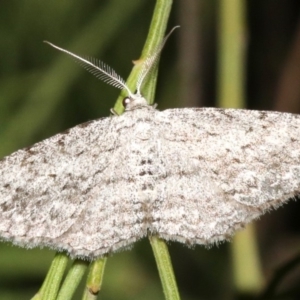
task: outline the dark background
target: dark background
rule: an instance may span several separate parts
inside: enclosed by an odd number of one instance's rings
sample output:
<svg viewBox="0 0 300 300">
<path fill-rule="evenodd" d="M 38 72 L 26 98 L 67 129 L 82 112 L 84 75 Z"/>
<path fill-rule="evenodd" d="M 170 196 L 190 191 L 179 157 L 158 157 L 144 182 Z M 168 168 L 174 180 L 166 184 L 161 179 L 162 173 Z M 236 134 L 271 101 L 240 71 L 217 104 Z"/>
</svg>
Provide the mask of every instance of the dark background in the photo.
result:
<svg viewBox="0 0 300 300">
<path fill-rule="evenodd" d="M 115 69 L 125 80 L 131 69 L 133 60 L 138 58 L 147 34 L 155 2 L 135 0 L 125 1 L 98 1 L 94 0 L 72 1 L 11 0 L 0 2 L 0 157 L 85 121 L 109 115 L 109 111 L 120 91 L 99 81 L 63 54 L 44 44 L 42 40 L 48 40 L 73 52 L 99 58 Z M 245 97 L 248 108 L 286 111 L 300 113 L 300 24 L 299 20 L 300 2 L 296 0 L 252 0 L 246 2 L 245 20 L 246 74 Z M 180 1 L 175 0 L 168 29 L 178 24 L 182 27 L 173 33 L 162 54 L 156 99 L 159 109 L 189 106 L 217 106 L 218 50 L 218 17 L 219 1 L 197 0 Z M 237 291 L 233 284 L 231 248 L 229 243 L 208 249 L 198 246 L 191 250 L 179 243 L 170 243 L 169 247 L 182 299 L 242 299 L 243 291 Z M 114 254 L 107 263 L 102 292 L 103 299 L 164 299 L 151 248 L 148 239 L 134 244 L 133 250 Z M 263 276 L 262 289 L 269 283 L 276 269 L 290 261 L 299 253 L 300 243 L 299 204 L 292 200 L 288 205 L 263 217 L 256 224 L 260 265 Z M 29 299 L 40 288 L 55 252 L 47 250 L 27 250 L 18 248 L 6 243 L 0 243 L 0 299 Z M 300 269 L 296 266 L 277 287 L 277 294 L 282 295 L 282 299 L 297 299 L 297 284 L 300 280 Z"/>
</svg>

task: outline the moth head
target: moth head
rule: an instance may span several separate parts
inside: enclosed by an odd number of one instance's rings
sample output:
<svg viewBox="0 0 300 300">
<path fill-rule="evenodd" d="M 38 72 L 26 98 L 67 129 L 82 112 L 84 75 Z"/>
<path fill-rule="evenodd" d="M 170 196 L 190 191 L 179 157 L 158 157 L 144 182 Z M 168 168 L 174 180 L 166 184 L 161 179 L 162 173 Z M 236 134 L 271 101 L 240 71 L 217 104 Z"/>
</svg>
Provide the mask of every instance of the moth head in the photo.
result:
<svg viewBox="0 0 300 300">
<path fill-rule="evenodd" d="M 123 106 L 125 109 L 125 111 L 134 110 L 132 109 L 141 108 L 146 106 L 150 106 L 149 105 L 146 99 L 142 96 L 138 94 L 135 94 L 124 98 L 122 102 Z"/>
</svg>

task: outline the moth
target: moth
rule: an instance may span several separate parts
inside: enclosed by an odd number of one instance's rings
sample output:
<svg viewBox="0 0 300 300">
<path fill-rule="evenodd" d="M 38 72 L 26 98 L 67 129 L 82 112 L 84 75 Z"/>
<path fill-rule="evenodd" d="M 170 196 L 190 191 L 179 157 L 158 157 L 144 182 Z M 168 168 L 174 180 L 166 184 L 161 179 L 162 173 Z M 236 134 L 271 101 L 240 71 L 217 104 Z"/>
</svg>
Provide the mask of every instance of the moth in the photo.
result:
<svg viewBox="0 0 300 300">
<path fill-rule="evenodd" d="M 148 104 L 141 91 L 145 79 L 157 62 L 167 36 L 159 47 L 144 61 L 134 94 L 123 79 L 110 67 L 95 59 L 86 59 L 47 42 L 51 46 L 71 56 L 95 76 L 115 87 L 126 91 L 128 95 L 123 101 L 125 112 L 121 116 L 116 115 L 84 123 L 5 157 L 0 162 L 0 238 L 26 248 L 47 247 L 60 251 L 67 251 L 72 258 L 78 257 L 91 260 L 129 247 L 135 242 L 150 234 L 189 245 L 201 244 L 208 245 L 228 239 L 240 228 L 270 210 L 299 195 L 300 185 L 300 117 L 294 114 L 264 111 L 256 111 L 236 109 L 198 108 L 171 109 L 160 111 Z"/>
</svg>

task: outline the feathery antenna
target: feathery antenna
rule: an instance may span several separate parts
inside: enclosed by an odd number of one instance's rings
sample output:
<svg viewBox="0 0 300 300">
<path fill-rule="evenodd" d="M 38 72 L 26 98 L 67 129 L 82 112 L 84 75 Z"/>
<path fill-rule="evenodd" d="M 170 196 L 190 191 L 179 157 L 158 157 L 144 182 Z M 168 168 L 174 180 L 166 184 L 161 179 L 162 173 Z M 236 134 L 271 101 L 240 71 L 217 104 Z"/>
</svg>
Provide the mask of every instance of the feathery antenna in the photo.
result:
<svg viewBox="0 0 300 300">
<path fill-rule="evenodd" d="M 115 70 L 110 67 L 101 61 L 94 58 L 83 58 L 69 51 L 59 47 L 47 41 L 43 41 L 48 44 L 54 48 L 67 54 L 73 57 L 77 63 L 78 63 L 88 71 L 94 75 L 98 78 L 111 85 L 117 88 L 121 89 L 125 89 L 128 93 L 129 97 L 133 95 L 129 88 L 127 86 L 123 78 L 118 75 L 115 71 Z"/>
<path fill-rule="evenodd" d="M 176 26 L 171 29 L 171 30 L 163 40 L 154 51 L 154 52 L 147 57 L 145 59 L 143 63 L 142 69 L 137 81 L 137 94 L 140 95 L 141 93 L 141 88 L 144 81 L 147 75 L 151 73 L 151 72 L 157 64 L 159 59 L 159 56 L 167 40 L 174 30 L 180 27 L 181 26 Z"/>
<path fill-rule="evenodd" d="M 73 57 L 77 63 L 78 63 L 88 71 L 94 75 L 98 78 L 111 85 L 122 90 L 125 89 L 130 97 L 134 96 L 126 84 L 123 78 L 118 75 L 115 70 L 110 67 L 101 61 L 94 58 L 89 57 L 85 58 L 79 56 L 69 51 L 59 47 L 47 41 L 43 41 L 48 44 L 54 48 L 69 55 Z M 141 88 L 145 78 L 150 72 L 157 63 L 159 59 L 159 55 L 161 52 L 167 40 L 173 31 L 180 26 L 175 26 L 168 34 L 158 46 L 153 53 L 144 60 L 141 71 L 138 77 L 137 84 L 137 95 L 140 96 L 141 94 Z"/>
</svg>

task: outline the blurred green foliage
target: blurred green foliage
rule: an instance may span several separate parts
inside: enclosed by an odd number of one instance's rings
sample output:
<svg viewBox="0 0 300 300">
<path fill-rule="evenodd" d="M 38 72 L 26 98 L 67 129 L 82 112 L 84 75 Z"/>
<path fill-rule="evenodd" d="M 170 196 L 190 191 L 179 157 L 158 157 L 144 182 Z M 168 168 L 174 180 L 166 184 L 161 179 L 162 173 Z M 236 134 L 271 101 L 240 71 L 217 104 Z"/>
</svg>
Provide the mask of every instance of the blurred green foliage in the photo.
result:
<svg viewBox="0 0 300 300">
<path fill-rule="evenodd" d="M 30 0 L 24 1 L 11 0 L 0 2 L 0 157 L 85 121 L 109 115 L 109 109 L 113 106 L 119 91 L 101 82 L 83 70 L 70 59 L 41 42 L 47 40 L 78 54 L 96 57 L 104 61 L 126 79 L 132 67 L 131 61 L 138 58 L 146 37 L 154 6 L 154 1 L 119 1 L 115 0 L 55 1 Z M 168 42 L 162 56 L 156 101 L 159 109 L 187 105 L 191 97 L 198 105 L 215 106 L 217 93 L 217 50 L 219 1 L 194 0 L 198 9 L 197 15 L 184 9 L 194 1 L 177 1 L 174 5 L 169 27 L 188 20 L 197 24 L 194 29 L 199 40 L 183 39 L 192 27 L 182 27 Z M 264 1 L 247 1 L 245 14 L 246 32 L 244 37 L 247 54 L 245 61 L 246 82 L 244 88 L 246 101 L 249 107 L 260 109 L 272 109 L 282 100 L 276 97 L 285 65 L 297 34 L 300 3 L 296 0 Z M 241 293 L 233 289 L 232 271 L 228 245 L 224 244 L 209 250 L 199 246 L 191 250 L 180 244 L 171 243 L 169 247 L 182 299 L 242 299 Z M 132 250 L 115 254 L 108 259 L 101 293 L 102 299 L 164 299 L 153 255 L 148 240 L 144 239 L 136 244 Z M 0 299 L 30 299 L 40 287 L 54 255 L 54 251 L 37 249 L 31 250 L 21 249 L 5 243 L 0 243 Z M 285 207 L 263 218 L 258 224 L 258 234 L 263 271 L 268 275 L 262 284 L 267 284 L 275 268 L 292 258 L 300 248 L 298 212 L 297 203 L 291 203 Z M 281 284 L 278 292 L 285 296 L 281 299 L 296 299 L 299 292 L 294 283 L 299 281 L 299 271 Z M 188 62 L 190 58 L 202 71 L 189 82 L 184 81 L 185 95 L 181 90 L 186 69 L 176 61 Z M 194 43 L 198 43 L 197 57 L 192 56 Z M 75 300 L 82 296 L 80 288 Z M 190 96 L 192 90 L 197 93 Z M 291 294 L 285 292 L 293 289 Z"/>
</svg>

